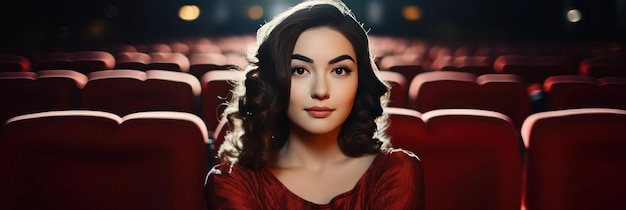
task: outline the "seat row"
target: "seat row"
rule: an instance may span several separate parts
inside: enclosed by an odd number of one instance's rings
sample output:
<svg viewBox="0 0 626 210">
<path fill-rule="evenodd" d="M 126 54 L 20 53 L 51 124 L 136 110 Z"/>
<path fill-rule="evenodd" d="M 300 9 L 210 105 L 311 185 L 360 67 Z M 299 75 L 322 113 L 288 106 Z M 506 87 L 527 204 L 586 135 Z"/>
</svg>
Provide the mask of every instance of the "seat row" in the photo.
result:
<svg viewBox="0 0 626 210">
<path fill-rule="evenodd" d="M 119 115 L 124 115 L 141 111 L 176 111 L 192 113 L 202 117 L 206 123 L 208 131 L 213 131 L 219 120 L 219 116 L 223 108 L 222 104 L 226 102 L 232 86 L 228 81 L 243 78 L 243 72 L 226 70 L 209 72 L 203 76 L 202 82 L 195 77 L 187 73 L 159 70 L 150 70 L 145 72 L 136 70 L 111 70 L 97 71 L 86 75 L 70 70 L 45 70 L 37 72 L 10 72 L 0 73 L 0 96 L 4 102 L 0 104 L 0 120 L 3 122 L 14 116 L 42 111 L 73 109 L 79 109 L 106 111 Z"/>
<path fill-rule="evenodd" d="M 626 207 L 621 200 L 626 193 L 626 168 L 626 144 L 624 132 L 626 128 L 626 110 L 592 108 L 551 111 L 532 114 L 524 123 L 520 132 L 524 144 L 520 144 L 520 133 L 509 117 L 497 112 L 473 109 L 442 109 L 423 113 L 403 108 L 387 108 L 383 111 L 389 115 L 390 123 L 387 132 L 393 146 L 410 150 L 418 154 L 424 167 L 426 209 L 520 209 L 520 205 L 527 209 L 587 209 L 596 207 L 604 209 L 620 209 Z M 0 130 L 0 181 L 0 209 L 109 209 L 113 208 L 204 209 L 203 179 L 213 158 L 207 145 L 212 145 L 203 120 L 191 113 L 154 111 L 133 113 L 122 117 L 108 112 L 81 110 L 62 110 L 21 115 L 10 119 Z M 223 126 L 213 137 L 217 140 L 212 144 L 217 148 L 229 126 Z"/>
<path fill-rule="evenodd" d="M 196 53 L 188 55 L 172 52 L 155 52 L 151 53 L 135 52 L 122 52 L 113 54 L 105 51 L 78 51 L 76 52 L 60 52 L 38 53 L 34 55 L 32 59 L 19 55 L 12 55 L 8 54 L 0 55 L 0 72 L 26 72 L 30 71 L 34 72 L 44 70 L 73 70 L 85 74 L 101 70 L 122 69 L 139 70 L 143 71 L 152 70 L 167 70 L 181 72 L 187 72 L 199 78 L 208 71 L 218 69 L 246 69 L 248 62 L 242 55 L 236 54 L 208 53 Z"/>
<path fill-rule="evenodd" d="M 130 114 L 122 117 L 108 112 L 76 110 L 42 112 L 17 116 L 8 121 L 0 131 L 0 199 L 0 209 L 164 209 L 178 209 L 201 210 L 206 209 L 204 194 L 204 178 L 209 168 L 207 153 L 208 133 L 202 120 L 193 114 L 178 112 L 142 112 Z"/>
<path fill-rule="evenodd" d="M 77 108 L 106 111 L 121 115 L 125 115 L 136 111 L 157 110 L 166 110 L 190 112 L 202 116 L 211 132 L 215 129 L 229 96 L 232 84 L 228 81 L 243 78 L 243 72 L 232 70 L 215 70 L 205 73 L 200 80 L 187 73 L 159 70 L 150 70 L 145 72 L 137 70 L 108 70 L 93 72 L 86 75 L 70 70 L 45 70 L 37 72 L 10 72 L 0 73 L 0 95 L 5 103 L 0 104 L 1 109 L 0 118 L 3 121 L 13 116 L 38 111 Z M 547 79 L 544 85 L 540 109 L 532 110 L 532 103 L 523 80 L 518 75 L 496 74 L 476 75 L 468 73 L 444 71 L 423 73 L 415 77 L 410 84 L 397 72 L 381 71 L 380 76 L 391 85 L 390 106 L 408 108 L 421 112 L 449 108 L 471 108 L 495 111 L 509 116 L 518 128 L 530 113 L 543 110 L 553 110 L 570 108 L 597 107 L 626 109 L 626 78 L 595 78 L 580 76 L 554 76 Z"/>
<path fill-rule="evenodd" d="M 513 74 L 521 76 L 528 84 L 541 83 L 547 78 L 551 76 L 562 75 L 578 75 L 594 77 L 626 77 L 626 63 L 623 57 L 598 57 L 581 59 L 577 59 L 566 56 L 541 56 L 535 57 L 519 55 L 503 55 L 493 58 L 486 56 L 443 56 L 437 57 L 430 63 L 422 57 L 415 55 L 390 55 L 380 58 L 378 63 L 380 68 L 384 70 L 399 72 L 408 80 L 410 80 L 419 74 L 431 71 L 452 71 L 472 73 L 477 75 L 488 74 Z"/>
<path fill-rule="evenodd" d="M 513 74 L 490 74 L 476 75 L 471 73 L 450 71 L 440 71 L 426 72 L 416 75 L 412 80 L 408 81 L 399 73 L 390 71 L 381 71 L 381 77 L 391 84 L 391 101 L 390 106 L 408 108 L 421 112 L 447 108 L 469 108 L 482 109 L 500 112 L 512 118 L 513 122 L 519 127 L 526 117 L 531 113 L 547 110 L 567 109 L 571 108 L 598 107 L 626 109 L 626 77 L 604 77 L 596 79 L 588 76 L 572 75 L 561 75 L 548 77 L 539 87 L 528 85 L 521 76 Z"/>
<path fill-rule="evenodd" d="M 421 158 L 424 169 L 426 204 L 426 209 L 530 209 L 621 209 L 626 207 L 622 200 L 626 193 L 626 167 L 626 118 L 626 110 L 599 108 L 589 108 L 548 111 L 532 114 L 524 122 L 520 132 L 510 117 L 493 111 L 474 109 L 441 109 L 421 113 L 412 109 L 388 107 L 384 111 L 389 117 L 390 122 L 387 132 L 393 146 L 413 151 Z M 214 135 L 216 149 L 224 140 L 224 136 L 231 128 L 223 118 Z"/>
</svg>

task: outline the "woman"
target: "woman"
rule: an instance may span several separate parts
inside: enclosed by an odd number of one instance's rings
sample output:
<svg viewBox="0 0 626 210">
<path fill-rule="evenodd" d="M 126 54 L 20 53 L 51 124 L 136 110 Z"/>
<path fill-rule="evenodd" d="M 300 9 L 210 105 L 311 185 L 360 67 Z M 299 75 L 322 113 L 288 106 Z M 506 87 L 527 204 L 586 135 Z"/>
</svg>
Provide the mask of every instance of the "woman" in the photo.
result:
<svg viewBox="0 0 626 210">
<path fill-rule="evenodd" d="M 222 163 L 215 166 L 206 177 L 207 201 L 210 209 L 423 209 L 423 173 L 419 159 L 411 152 L 391 148 L 384 134 L 386 118 L 382 114 L 388 91 L 388 85 L 380 80 L 368 48 L 368 40 L 366 32 L 343 2 L 327 0 L 323 1 L 305 1 L 276 16 L 258 30 L 256 51 L 249 57 L 253 64 L 247 71 L 246 79 L 236 84 L 232 101 L 224 112 L 234 130 L 226 135 L 226 140 L 218 152 Z"/>
</svg>

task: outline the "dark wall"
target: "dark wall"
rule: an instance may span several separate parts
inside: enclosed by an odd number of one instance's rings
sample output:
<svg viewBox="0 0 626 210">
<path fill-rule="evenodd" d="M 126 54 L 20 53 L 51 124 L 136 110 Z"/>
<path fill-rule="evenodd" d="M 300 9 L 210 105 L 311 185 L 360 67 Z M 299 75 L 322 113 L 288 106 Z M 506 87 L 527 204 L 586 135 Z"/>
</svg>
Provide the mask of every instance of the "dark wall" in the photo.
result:
<svg viewBox="0 0 626 210">
<path fill-rule="evenodd" d="M 277 2 L 292 4 L 299 2 L 294 0 L 271 1 L 267 0 L 189 0 L 185 1 L 119 0 L 13 0 L 0 3 L 0 14 L 2 30 L 0 46 L 10 47 L 33 48 L 58 45 L 81 45 L 129 42 L 147 42 L 158 39 L 199 36 L 213 36 L 252 33 L 269 17 L 265 17 L 259 20 L 251 20 L 246 17 L 246 8 L 253 4 L 267 5 Z M 426 0 L 344 0 L 370 30 L 372 34 L 423 38 L 428 40 L 449 41 L 573 40 L 599 41 L 610 40 L 623 41 L 626 29 L 626 0 L 610 0 L 602 1 L 580 0 Z M 182 4 L 197 4 L 202 10 L 200 18 L 193 22 L 181 21 L 177 16 L 177 12 Z M 385 19 L 384 23 L 368 24 L 367 3 L 374 1 L 383 3 Z M 402 16 L 402 8 L 408 4 L 418 5 L 423 11 L 423 17 L 417 21 L 407 21 Z M 567 8 L 579 8 L 583 13 L 583 21 L 573 24 L 565 21 L 565 12 Z M 220 14 L 230 17 L 228 22 L 220 22 L 213 18 Z M 228 11 L 221 11 L 219 5 L 227 5 Z"/>
</svg>

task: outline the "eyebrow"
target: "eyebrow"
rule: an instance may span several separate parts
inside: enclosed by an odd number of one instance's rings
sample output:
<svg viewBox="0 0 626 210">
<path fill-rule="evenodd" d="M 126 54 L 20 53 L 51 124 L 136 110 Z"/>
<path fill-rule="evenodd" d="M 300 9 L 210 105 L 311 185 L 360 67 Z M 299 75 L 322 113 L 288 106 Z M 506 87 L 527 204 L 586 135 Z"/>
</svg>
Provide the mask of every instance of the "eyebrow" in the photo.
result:
<svg viewBox="0 0 626 210">
<path fill-rule="evenodd" d="M 333 64 L 339 62 L 343 60 L 350 60 L 354 62 L 355 62 L 354 58 L 351 57 L 351 56 L 344 54 L 332 59 L 327 63 L 329 64 Z M 294 59 L 299 60 L 310 63 L 311 63 L 315 62 L 310 58 L 300 54 L 295 54 L 290 58 Z"/>
</svg>

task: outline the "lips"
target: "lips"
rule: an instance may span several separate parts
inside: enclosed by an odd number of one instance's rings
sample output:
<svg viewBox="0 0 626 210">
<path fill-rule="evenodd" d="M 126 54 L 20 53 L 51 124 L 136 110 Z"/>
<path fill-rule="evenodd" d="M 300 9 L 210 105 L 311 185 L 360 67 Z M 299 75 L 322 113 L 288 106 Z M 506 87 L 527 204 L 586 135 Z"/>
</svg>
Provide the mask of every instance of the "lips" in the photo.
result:
<svg viewBox="0 0 626 210">
<path fill-rule="evenodd" d="M 334 110 L 334 109 L 327 107 L 314 106 L 314 107 L 305 108 L 304 110 L 312 117 L 317 118 L 325 118 L 329 116 Z"/>
</svg>

